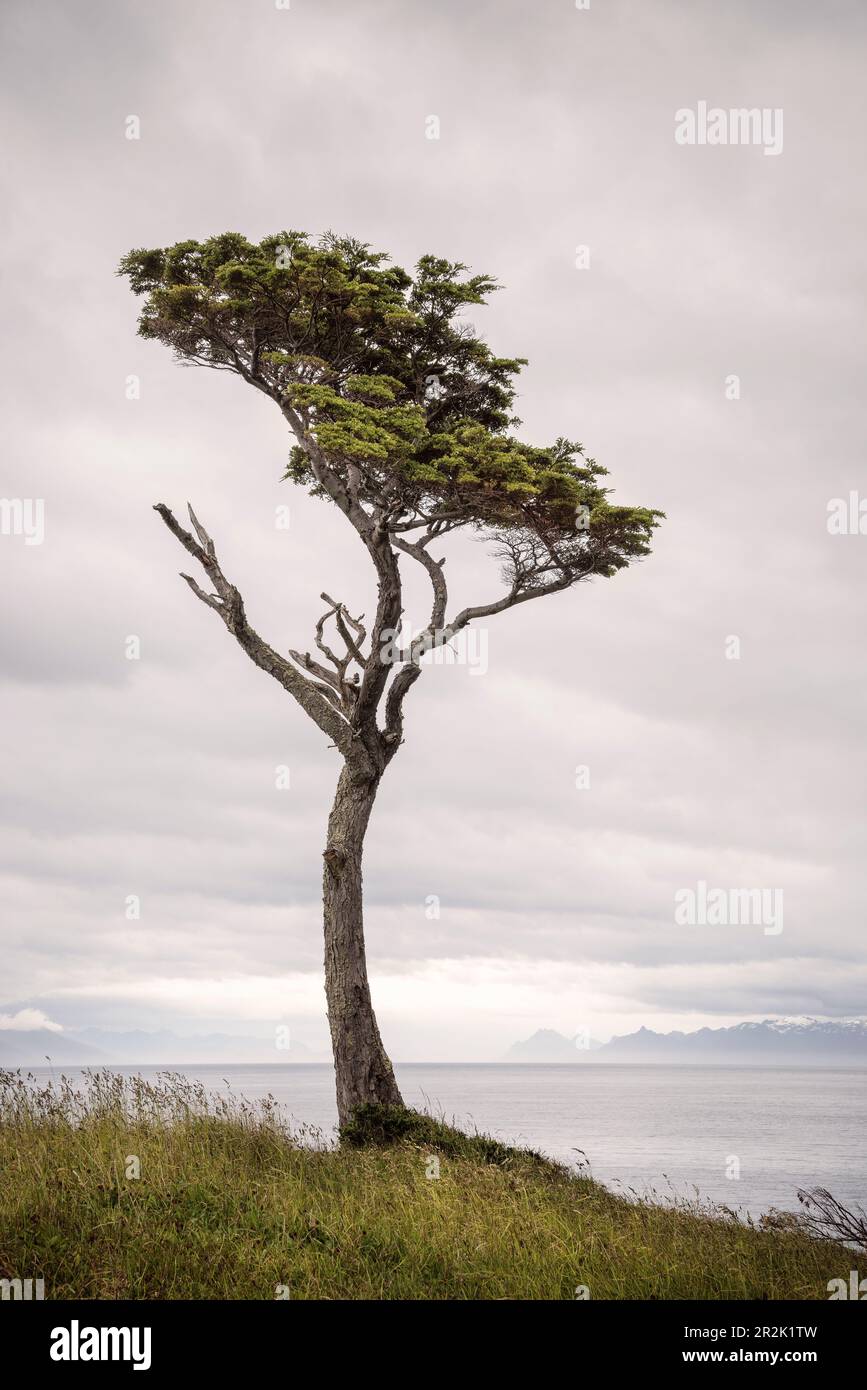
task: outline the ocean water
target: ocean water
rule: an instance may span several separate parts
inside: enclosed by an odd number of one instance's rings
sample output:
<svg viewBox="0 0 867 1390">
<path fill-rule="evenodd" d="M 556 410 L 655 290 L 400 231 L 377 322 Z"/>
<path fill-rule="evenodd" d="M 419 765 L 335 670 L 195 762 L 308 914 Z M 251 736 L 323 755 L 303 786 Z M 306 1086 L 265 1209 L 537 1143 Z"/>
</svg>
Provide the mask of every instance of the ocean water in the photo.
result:
<svg viewBox="0 0 867 1390">
<path fill-rule="evenodd" d="M 666 1200 L 697 1195 L 756 1216 L 770 1208 L 797 1209 L 797 1189 L 823 1185 L 845 1203 L 867 1205 L 867 1069 L 725 1067 L 583 1064 L 575 1065 L 527 1064 L 405 1064 L 395 1067 L 406 1103 L 428 1109 L 463 1128 L 483 1131 L 510 1143 L 525 1144 L 572 1165 L 588 1161 L 593 1176 L 615 1189 Z M 210 1090 L 255 1099 L 271 1094 L 288 1117 L 333 1137 L 336 1118 L 331 1067 L 324 1064 L 153 1066 L 116 1067 L 112 1070 L 152 1078 L 160 1071 L 175 1070 L 203 1082 Z M 73 1077 L 75 1067 L 54 1068 Z"/>
</svg>

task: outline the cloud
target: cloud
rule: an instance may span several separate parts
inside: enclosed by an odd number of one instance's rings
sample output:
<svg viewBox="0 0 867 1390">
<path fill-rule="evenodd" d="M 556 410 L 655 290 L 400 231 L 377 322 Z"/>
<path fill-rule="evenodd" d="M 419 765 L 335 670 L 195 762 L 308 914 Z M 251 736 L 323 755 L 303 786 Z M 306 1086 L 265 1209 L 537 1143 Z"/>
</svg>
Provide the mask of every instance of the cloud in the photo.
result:
<svg viewBox="0 0 867 1390">
<path fill-rule="evenodd" d="M 49 1018 L 41 1010 L 26 1008 L 17 1011 L 14 1015 L 0 1014 L 0 1030 L 11 1031 L 47 1030 L 54 1032 L 63 1032 L 62 1026 Z"/>
</svg>

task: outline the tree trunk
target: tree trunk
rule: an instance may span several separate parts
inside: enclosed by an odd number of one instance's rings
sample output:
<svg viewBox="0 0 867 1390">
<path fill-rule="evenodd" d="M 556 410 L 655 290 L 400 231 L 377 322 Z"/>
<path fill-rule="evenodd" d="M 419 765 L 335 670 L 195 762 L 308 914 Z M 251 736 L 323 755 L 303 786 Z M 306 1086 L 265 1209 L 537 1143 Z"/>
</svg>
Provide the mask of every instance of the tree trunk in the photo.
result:
<svg viewBox="0 0 867 1390">
<path fill-rule="evenodd" d="M 340 1125 L 347 1123 L 358 1106 L 367 1102 L 400 1107 L 403 1103 L 389 1059 L 384 1049 L 370 999 L 363 929 L 362 884 L 362 851 L 365 832 L 380 779 L 360 780 L 344 765 L 329 819 L 323 883 L 326 996 L 336 1075 L 337 1105 Z"/>
</svg>

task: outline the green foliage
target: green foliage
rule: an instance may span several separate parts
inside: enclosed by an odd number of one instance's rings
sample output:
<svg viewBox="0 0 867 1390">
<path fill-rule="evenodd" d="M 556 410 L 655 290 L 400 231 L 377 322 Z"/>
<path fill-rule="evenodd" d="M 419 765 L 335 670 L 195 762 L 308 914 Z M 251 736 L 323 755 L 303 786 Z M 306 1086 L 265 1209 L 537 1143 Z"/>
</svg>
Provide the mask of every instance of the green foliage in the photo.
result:
<svg viewBox="0 0 867 1390">
<path fill-rule="evenodd" d="M 365 1146 L 316 1147 L 314 1134 L 288 1134 L 272 1106 L 216 1099 L 180 1076 L 164 1075 L 155 1083 L 97 1073 L 75 1087 L 36 1089 L 14 1073 L 0 1071 L 0 1278 L 43 1277 L 49 1299 L 272 1299 L 283 1285 L 292 1299 L 573 1299 L 578 1284 L 589 1286 L 592 1299 L 826 1299 L 829 1279 L 867 1273 L 864 1258 L 844 1247 L 809 1238 L 798 1230 L 759 1230 L 722 1212 L 619 1198 L 595 1182 L 481 1136 L 465 1136 L 425 1115 L 362 1116 Z M 139 1158 L 140 1178 L 127 1177 L 128 1155 Z M 439 1178 L 429 1178 L 431 1153 L 440 1155 Z"/>
<path fill-rule="evenodd" d="M 315 244 L 304 234 L 292 230 L 252 243 L 236 232 L 161 249 L 131 251 L 119 265 L 135 293 L 146 297 L 138 325 L 141 335 L 170 345 L 180 359 L 236 373 L 279 404 L 300 440 L 291 453 L 287 476 L 323 496 L 311 457 L 312 448 L 343 479 L 354 469 L 359 498 L 399 522 L 420 513 L 448 516 L 451 521 L 558 547 L 557 560 L 606 575 L 648 552 L 651 534 L 662 513 L 645 508 L 612 507 L 600 480 L 606 471 L 585 455 L 581 443 L 560 438 L 548 447 L 532 447 L 514 436 L 514 380 L 525 359 L 497 357 L 463 317 L 468 306 L 482 305 L 499 286 L 490 276 L 469 274 L 464 264 L 424 255 L 411 275 L 362 242 L 329 234 Z"/>
</svg>

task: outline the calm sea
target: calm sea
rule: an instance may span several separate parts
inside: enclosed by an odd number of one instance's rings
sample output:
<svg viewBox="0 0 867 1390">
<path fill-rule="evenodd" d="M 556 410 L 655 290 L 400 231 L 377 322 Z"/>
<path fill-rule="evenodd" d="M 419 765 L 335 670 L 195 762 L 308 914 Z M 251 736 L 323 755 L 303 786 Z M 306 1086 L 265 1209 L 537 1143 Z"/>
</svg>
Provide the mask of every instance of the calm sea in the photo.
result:
<svg viewBox="0 0 867 1390">
<path fill-rule="evenodd" d="M 464 1128 L 481 1130 L 510 1143 L 525 1144 L 572 1165 L 587 1156 L 593 1176 L 618 1190 L 630 1189 L 663 1200 L 695 1194 L 757 1216 L 771 1207 L 797 1208 L 797 1188 L 824 1185 L 843 1202 L 867 1204 L 867 1072 L 863 1069 L 822 1069 L 585 1064 L 576 1065 L 406 1064 L 396 1067 L 404 1099 Z M 332 1069 L 324 1063 L 174 1067 L 216 1092 L 230 1091 L 253 1100 L 270 1093 L 293 1120 L 317 1127 L 331 1138 L 336 1120 Z M 153 1077 L 166 1066 L 114 1067 L 122 1073 Z M 74 1076 L 74 1067 L 55 1068 Z"/>
</svg>

